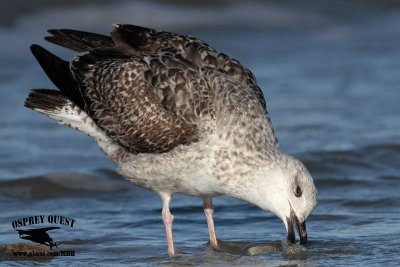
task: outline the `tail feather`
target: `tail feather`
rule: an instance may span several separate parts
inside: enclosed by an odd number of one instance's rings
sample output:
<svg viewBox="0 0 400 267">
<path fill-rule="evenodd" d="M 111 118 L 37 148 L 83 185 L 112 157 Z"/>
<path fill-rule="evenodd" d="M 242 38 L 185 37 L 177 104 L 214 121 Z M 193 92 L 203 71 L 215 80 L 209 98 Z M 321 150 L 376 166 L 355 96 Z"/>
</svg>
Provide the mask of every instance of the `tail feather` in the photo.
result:
<svg viewBox="0 0 400 267">
<path fill-rule="evenodd" d="M 69 126 L 94 138 L 103 152 L 112 160 L 116 162 L 122 161 L 128 154 L 126 150 L 120 146 L 104 133 L 88 115 L 88 114 L 75 104 L 61 92 L 55 90 L 43 89 L 32 90 L 25 102 L 25 106 L 31 109 L 39 112 L 55 120 L 60 124 Z"/>
<path fill-rule="evenodd" d="M 33 110 L 37 111 L 57 121 L 61 124 L 67 125 L 78 130 L 94 137 L 96 137 L 92 135 L 97 131 L 93 131 L 93 127 L 88 127 L 86 121 L 88 118 L 91 120 L 85 112 L 83 111 L 68 98 L 60 92 L 55 90 L 43 89 L 33 89 L 26 100 L 24 105 L 29 108 Z"/>
<path fill-rule="evenodd" d="M 40 110 L 44 112 L 47 112 L 59 109 L 68 103 L 68 98 L 65 97 L 60 91 L 47 89 L 33 89 L 26 100 L 24 106 L 34 110 Z"/>
</svg>

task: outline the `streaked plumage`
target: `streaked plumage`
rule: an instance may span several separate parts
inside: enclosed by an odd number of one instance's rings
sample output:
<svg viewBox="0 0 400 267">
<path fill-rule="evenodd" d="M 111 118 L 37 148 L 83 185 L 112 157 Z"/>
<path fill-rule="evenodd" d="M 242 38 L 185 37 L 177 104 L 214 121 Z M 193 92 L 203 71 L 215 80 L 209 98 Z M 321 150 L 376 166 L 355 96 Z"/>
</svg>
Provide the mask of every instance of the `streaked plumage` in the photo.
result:
<svg viewBox="0 0 400 267">
<path fill-rule="evenodd" d="M 112 38 L 95 34 L 90 34 L 69 30 L 50 30 L 51 35 L 46 40 L 80 52 L 89 51 L 77 57 L 72 62 L 70 68 L 85 101 L 84 109 L 108 135 L 132 153 L 149 152 L 165 152 L 180 144 L 187 144 L 197 141 L 201 132 L 205 130 L 212 131 L 202 119 L 214 121 L 219 119 L 214 107 L 214 101 L 221 97 L 220 88 L 212 85 L 216 82 L 230 87 L 229 92 L 248 99 L 243 105 L 251 104 L 253 109 L 265 109 L 265 101 L 252 73 L 237 62 L 224 54 L 218 53 L 205 43 L 192 37 L 165 32 L 159 32 L 141 27 L 129 25 L 118 25 L 112 33 Z M 265 139 L 274 144 L 275 139 L 270 122 L 265 120 Z M 237 108 L 238 103 L 226 98 L 224 104 L 228 108 Z M 262 120 L 269 118 L 265 110 Z M 243 108 L 248 110 L 248 105 Z"/>
<path fill-rule="evenodd" d="M 301 163 L 277 149 L 277 142 L 265 104 L 265 100 L 253 74 L 237 61 L 222 53 L 218 53 L 204 42 L 192 37 L 130 25 L 115 25 L 111 37 L 86 32 L 70 30 L 50 30 L 46 40 L 81 53 L 69 63 L 59 58 L 37 45 L 30 48 L 49 77 L 61 91 L 36 90 L 27 98 L 26 106 L 36 110 L 92 136 L 109 158 L 117 163 L 119 172 L 132 182 L 158 192 L 164 201 L 163 217 L 167 233 L 170 254 L 174 253 L 169 225 L 172 221 L 168 206 L 172 194 L 177 192 L 205 197 L 205 211 L 212 210 L 211 196 L 224 194 L 246 200 L 281 216 L 274 208 L 262 203 L 264 196 L 259 196 L 257 183 L 264 184 L 260 177 L 270 172 L 275 175 L 276 168 L 286 169 L 283 174 L 292 176 L 289 181 L 306 187 L 311 199 L 305 210 L 300 223 L 304 221 L 315 205 L 316 197 L 315 188 L 307 171 Z M 206 213 L 210 230 L 211 244 L 217 245 L 213 227 L 211 213 Z M 288 231 L 290 226 L 285 222 Z"/>
</svg>

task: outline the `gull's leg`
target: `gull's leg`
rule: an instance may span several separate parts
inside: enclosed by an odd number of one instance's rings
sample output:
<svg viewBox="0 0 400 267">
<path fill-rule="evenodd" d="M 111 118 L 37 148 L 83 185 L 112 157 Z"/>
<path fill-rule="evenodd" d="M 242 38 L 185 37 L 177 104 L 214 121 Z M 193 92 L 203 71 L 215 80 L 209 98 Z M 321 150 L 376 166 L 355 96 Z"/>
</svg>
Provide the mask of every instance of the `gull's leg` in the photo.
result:
<svg viewBox="0 0 400 267">
<path fill-rule="evenodd" d="M 161 198 L 163 203 L 162 213 L 162 217 L 165 229 L 167 239 L 168 249 L 168 253 L 171 257 L 175 255 L 175 251 L 173 241 L 172 226 L 174 218 L 174 216 L 170 213 L 169 206 L 171 199 L 171 194 L 167 193 L 160 193 Z"/>
<path fill-rule="evenodd" d="M 214 210 L 212 202 L 212 197 L 204 197 L 203 202 L 204 213 L 205 213 L 207 221 L 210 239 L 210 243 L 213 248 L 218 248 L 218 244 L 216 236 L 216 233 L 214 225 L 213 216 Z"/>
</svg>

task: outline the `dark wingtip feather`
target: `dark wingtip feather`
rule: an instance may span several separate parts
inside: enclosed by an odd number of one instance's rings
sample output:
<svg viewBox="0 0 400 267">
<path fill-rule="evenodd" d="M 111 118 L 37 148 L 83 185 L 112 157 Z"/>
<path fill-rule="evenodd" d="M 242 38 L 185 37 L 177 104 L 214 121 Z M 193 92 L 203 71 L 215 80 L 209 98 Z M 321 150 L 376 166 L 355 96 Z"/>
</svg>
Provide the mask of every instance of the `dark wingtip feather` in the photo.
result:
<svg viewBox="0 0 400 267">
<path fill-rule="evenodd" d="M 113 24 L 113 30 L 111 35 L 115 44 L 120 47 L 125 47 L 127 43 L 129 47 L 136 49 L 140 49 L 140 47 L 150 42 L 149 37 L 147 34 L 148 33 L 156 32 L 154 30 L 144 27 L 140 26 L 125 24 Z"/>
<path fill-rule="evenodd" d="M 69 68 L 69 62 L 65 61 L 48 51 L 44 48 L 36 44 L 32 44 L 30 48 L 33 54 L 51 81 L 60 89 L 62 93 L 70 99 L 77 105 L 82 108 L 85 106 L 84 100 L 81 95 L 79 90 L 78 85 L 74 79 L 71 72 Z"/>
<path fill-rule="evenodd" d="M 47 32 L 54 35 L 58 30 L 56 29 L 48 29 Z"/>
<path fill-rule="evenodd" d="M 53 36 L 45 36 L 44 39 L 49 42 L 52 43 L 56 44 L 56 40 L 57 41 L 55 37 Z"/>
<path fill-rule="evenodd" d="M 40 50 L 43 49 L 40 45 L 34 44 L 33 43 L 30 47 L 30 49 L 33 55 L 34 54 L 36 58 L 36 54 L 39 53 Z"/>
<path fill-rule="evenodd" d="M 45 40 L 55 44 L 75 51 L 80 52 L 90 51 L 99 47 L 113 47 L 114 44 L 111 37 L 100 34 L 82 31 L 67 29 L 49 29 L 48 32 L 52 35 L 45 37 Z"/>
<path fill-rule="evenodd" d="M 71 36 L 66 35 L 72 30 L 58 29 L 51 29 L 47 31 L 52 35 L 50 36 L 45 36 L 44 39 L 49 42 L 60 46 L 65 47 L 74 51 L 81 52 L 87 51 L 86 47 L 82 47 L 82 43 L 81 45 L 80 42 L 76 42 L 73 37 L 72 33 Z"/>
</svg>

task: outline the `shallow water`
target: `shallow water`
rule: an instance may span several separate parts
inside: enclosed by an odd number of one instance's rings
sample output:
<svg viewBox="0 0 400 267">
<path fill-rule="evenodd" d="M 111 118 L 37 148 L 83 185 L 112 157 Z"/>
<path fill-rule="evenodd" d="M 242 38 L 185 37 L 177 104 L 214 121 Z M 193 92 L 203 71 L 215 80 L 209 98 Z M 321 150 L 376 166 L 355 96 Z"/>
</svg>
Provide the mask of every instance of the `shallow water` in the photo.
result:
<svg viewBox="0 0 400 267">
<path fill-rule="evenodd" d="M 365 4 L 361 1 L 336 1 L 337 5 L 326 3 L 312 6 L 305 0 L 301 6 L 288 1 L 248 2 L 222 1 L 217 4 L 187 5 L 178 2 L 117 2 L 95 6 L 89 1 L 81 5 L 44 7 L 24 12 L 16 6 L 9 19 L 0 26 L 0 163 L 0 246 L 20 243 L 35 244 L 21 239 L 11 225 L 13 220 L 27 216 L 56 214 L 76 219 L 74 227 L 50 232 L 54 240 L 62 243 L 59 248 L 75 250 L 75 257 L 51 257 L 44 262 L 55 265 L 107 265 L 114 263 L 125 265 L 255 265 L 264 266 L 301 265 L 312 266 L 341 265 L 394 266 L 400 261 L 400 120 L 400 87 L 400 45 L 400 11 L 395 1 Z M 43 44 L 42 38 L 48 28 L 74 28 L 107 33 L 114 22 L 124 22 L 191 34 L 200 37 L 216 48 L 238 59 L 253 71 L 266 95 L 268 108 L 282 149 L 299 157 L 306 165 L 314 177 L 319 192 L 319 204 L 307 221 L 309 241 L 305 246 L 286 244 L 284 224 L 274 216 L 246 203 L 226 197 L 215 198 L 215 221 L 219 239 L 239 246 L 251 244 L 268 244 L 271 248 L 260 254 L 250 256 L 211 251 L 207 248 L 208 234 L 200 199 L 176 195 L 172 203 L 172 211 L 175 215 L 174 230 L 176 246 L 182 254 L 175 258 L 168 257 L 161 218 L 161 203 L 154 193 L 141 189 L 121 179 L 113 170 L 115 166 L 104 157 L 93 141 L 73 130 L 63 127 L 23 107 L 24 100 L 30 88 L 53 87 L 30 54 L 28 47 L 33 42 Z M 0 261 L 10 264 L 35 265 L 36 258 L 4 257 L 0 253 Z M 69 59 L 73 54 L 50 45 L 45 46 Z"/>
</svg>

